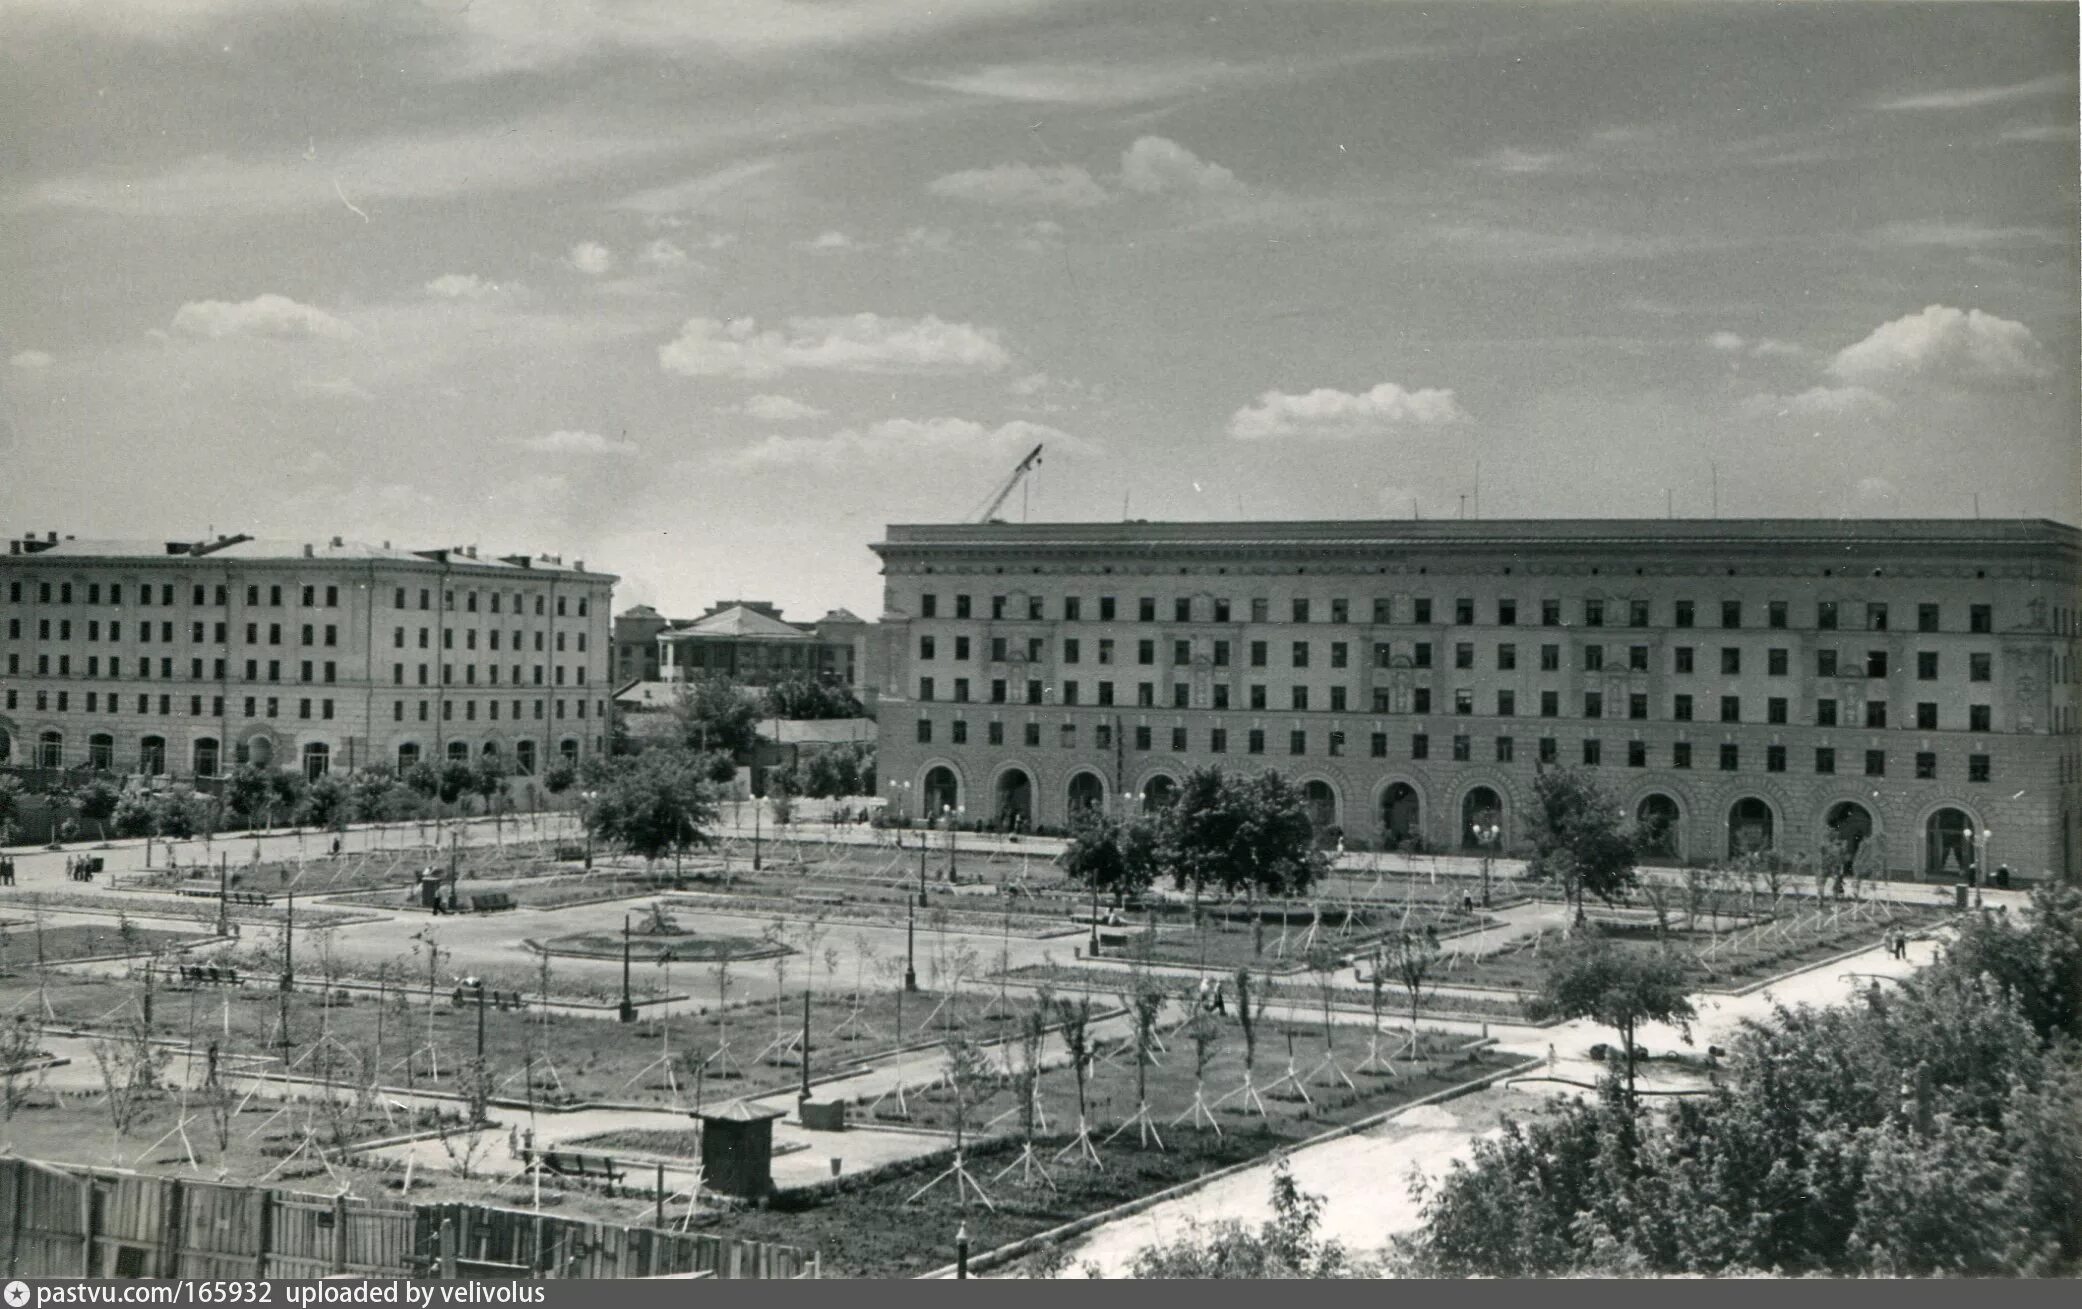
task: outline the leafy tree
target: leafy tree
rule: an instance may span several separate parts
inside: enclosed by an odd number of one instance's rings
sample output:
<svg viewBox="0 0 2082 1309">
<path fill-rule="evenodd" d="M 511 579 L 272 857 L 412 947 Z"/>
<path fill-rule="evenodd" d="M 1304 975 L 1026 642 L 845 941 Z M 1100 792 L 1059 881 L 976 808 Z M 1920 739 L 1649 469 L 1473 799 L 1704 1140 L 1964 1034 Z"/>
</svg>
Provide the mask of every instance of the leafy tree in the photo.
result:
<svg viewBox="0 0 2082 1309">
<path fill-rule="evenodd" d="M 1602 939 L 1592 938 L 1575 943 L 1554 958 L 1543 979 L 1542 992 L 1534 1004 L 1542 1016 L 1551 1015 L 1566 1019 L 1587 1018 L 1614 1029 L 1620 1039 L 1626 1101 L 1631 1105 L 1635 1100 L 1636 1034 L 1642 1024 L 1652 1022 L 1676 1023 L 1689 1041 L 1689 1024 L 1697 1014 L 1689 999 L 1684 969 L 1674 956 L 1660 949 L 1653 952 L 1623 950 Z"/>
<path fill-rule="evenodd" d="M 552 765 L 543 773 L 543 787 L 552 795 L 561 795 L 570 790 L 577 780 L 576 769 L 568 762 L 560 760 Z"/>
<path fill-rule="evenodd" d="M 362 822 L 381 821 L 391 816 L 395 780 L 388 769 L 376 767 L 357 769 L 347 779 L 348 798 L 347 811 L 352 820 Z"/>
<path fill-rule="evenodd" d="M 495 833 L 498 827 L 496 801 L 504 796 L 508 771 L 503 759 L 494 755 L 483 755 L 473 766 L 469 789 L 479 797 L 484 812 L 495 817 Z"/>
<path fill-rule="evenodd" d="M 1440 948 L 1435 936 L 1420 932 L 1404 930 L 1388 943 L 1385 953 L 1388 968 L 1410 998 L 1411 1051 L 1414 1057 L 1419 1047 L 1418 1019 L 1422 992 L 1440 958 Z"/>
<path fill-rule="evenodd" d="M 2014 997 L 2019 1009 L 2042 1040 L 2050 1041 L 2063 1032 L 2075 1032 L 2082 1009 L 2082 889 L 2049 884 L 2034 891 L 2028 925 L 2009 922 L 2009 915 L 1978 915 L 1963 922 L 1950 949 L 1950 962 L 1968 976 L 1985 977 L 1996 987 Z"/>
<path fill-rule="evenodd" d="M 1089 1028 L 1094 1014 L 1093 1004 L 1089 995 L 1080 995 L 1074 999 L 1064 996 L 1046 996 L 1043 1001 L 1051 1006 L 1072 1069 L 1081 1127 L 1087 1118 L 1087 1084 L 1091 1071 L 1092 1048 Z"/>
<path fill-rule="evenodd" d="M 710 674 L 680 683 L 673 709 L 680 737 L 685 745 L 702 753 L 719 749 L 734 756 L 749 753 L 756 743 L 760 706 L 758 699 L 729 679 Z"/>
<path fill-rule="evenodd" d="M 843 685 L 807 678 L 797 678 L 777 682 L 766 688 L 761 697 L 760 714 L 766 717 L 803 720 L 822 720 L 864 717 L 865 711 L 859 700 Z"/>
<path fill-rule="evenodd" d="M 25 787 L 19 778 L 11 774 L 0 775 L 0 828 L 9 825 L 16 821 L 20 816 Z"/>
<path fill-rule="evenodd" d="M 1004 1088 L 1005 1080 L 980 1045 L 964 1035 L 957 1034 L 944 1039 L 943 1046 L 946 1056 L 946 1080 L 954 1095 L 954 1145 L 957 1153 L 963 1148 L 972 1114 Z"/>
<path fill-rule="evenodd" d="M 76 806 L 78 815 L 81 819 L 94 822 L 103 842 L 108 839 L 108 823 L 115 815 L 120 803 L 121 795 L 118 789 L 105 780 L 97 779 L 89 782 L 76 793 Z"/>
<path fill-rule="evenodd" d="M 451 758 L 439 766 L 437 797 L 444 806 L 454 806 L 464 794 L 470 792 L 475 780 L 474 770 L 467 760 Z"/>
<path fill-rule="evenodd" d="M 268 811 L 274 792 L 267 770 L 249 762 L 235 766 L 228 776 L 222 793 L 232 813 L 250 825 L 259 823 Z"/>
<path fill-rule="evenodd" d="M 348 784 L 335 774 L 328 772 L 309 785 L 297 810 L 296 819 L 299 825 L 320 829 L 332 829 L 344 825 L 349 813 L 352 795 Z"/>
<path fill-rule="evenodd" d="M 1170 1242 L 1144 1248 L 1134 1256 L 1128 1276 L 1138 1279 L 1324 1279 L 1374 1276 L 1373 1268 L 1352 1258 L 1340 1243 L 1320 1236 L 1323 1197 L 1302 1191 L 1293 1179 L 1287 1159 L 1282 1155 L 1275 1160 L 1271 1181 L 1272 1218 L 1254 1229 L 1238 1220 L 1223 1220 L 1204 1225 L 1189 1219 L 1185 1232 Z"/>
<path fill-rule="evenodd" d="M 661 749 L 618 758 L 592 805 L 591 819 L 595 833 L 652 863 L 669 854 L 676 857 L 687 850 L 710 844 L 716 813 L 712 791 L 686 751 Z"/>
<path fill-rule="evenodd" d="M 1070 880 L 1096 894 L 1111 894 L 1116 904 L 1149 888 L 1156 875 L 1155 826 L 1140 816 L 1117 817 L 1105 815 L 1094 809 L 1083 809 L 1075 816 L 1070 840 L 1059 860 Z"/>
<path fill-rule="evenodd" d="M 308 782 L 301 772 L 271 768 L 266 775 L 273 792 L 273 802 L 263 810 L 270 816 L 276 813 L 295 814 L 301 805 Z"/>
<path fill-rule="evenodd" d="M 1241 779 L 1211 767 L 1192 770 L 1181 784 L 1175 801 L 1162 813 L 1157 844 L 1160 858 L 1181 889 L 1242 894 L 1251 899 L 1302 895 L 1328 868 L 1327 856 L 1316 845 L 1312 810 L 1299 789 L 1275 771 Z"/>
<path fill-rule="evenodd" d="M 1592 893 L 1609 903 L 1637 881 L 1635 837 L 1624 827 L 1621 809 L 1587 771 L 1573 768 L 1542 768 L 1535 780 L 1531 831 L 1533 854 L 1527 865 L 1529 875 L 1554 879 L 1561 884 L 1579 923 L 1583 920 L 1584 896 Z"/>
</svg>

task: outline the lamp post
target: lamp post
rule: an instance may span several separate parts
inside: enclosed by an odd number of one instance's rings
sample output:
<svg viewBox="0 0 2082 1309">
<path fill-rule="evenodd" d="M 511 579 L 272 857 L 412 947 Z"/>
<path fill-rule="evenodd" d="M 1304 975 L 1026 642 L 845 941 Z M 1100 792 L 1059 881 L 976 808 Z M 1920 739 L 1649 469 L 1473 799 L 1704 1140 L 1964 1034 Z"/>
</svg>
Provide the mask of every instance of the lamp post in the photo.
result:
<svg viewBox="0 0 2082 1309">
<path fill-rule="evenodd" d="M 1977 832 L 1970 825 L 1966 833 L 1973 857 L 1968 873 L 1968 881 L 1970 885 L 1980 886 L 1984 883 L 1983 872 L 1985 867 L 1989 842 L 1992 836 L 1992 829 L 1982 828 Z"/>
<path fill-rule="evenodd" d="M 755 819 L 754 846 L 752 868 L 754 872 L 760 871 L 762 866 L 762 814 L 765 801 L 756 794 L 753 798 Z"/>
<path fill-rule="evenodd" d="M 959 821 L 966 810 L 962 807 L 956 806 L 945 810 L 948 824 L 948 847 L 949 851 L 948 880 L 951 886 L 956 882 L 956 844 Z"/>
<path fill-rule="evenodd" d="M 1502 830 L 1500 824 L 1494 822 L 1482 823 L 1478 821 L 1470 831 L 1481 847 L 1481 903 L 1483 908 L 1489 908 L 1491 903 L 1491 869 Z"/>
<path fill-rule="evenodd" d="M 629 915 L 625 914 L 622 978 L 622 994 L 618 1011 L 619 1020 L 624 1023 L 633 1023 L 637 1016 L 631 992 L 631 925 Z"/>
<path fill-rule="evenodd" d="M 917 987 L 914 963 L 915 939 L 915 906 L 907 905 L 906 952 L 904 979 L 904 990 L 916 993 Z"/>
<path fill-rule="evenodd" d="M 592 790 L 585 790 L 580 793 L 582 808 L 582 822 L 584 827 L 586 840 L 584 860 L 584 868 L 589 872 L 593 867 L 593 806 L 598 794 Z"/>
</svg>

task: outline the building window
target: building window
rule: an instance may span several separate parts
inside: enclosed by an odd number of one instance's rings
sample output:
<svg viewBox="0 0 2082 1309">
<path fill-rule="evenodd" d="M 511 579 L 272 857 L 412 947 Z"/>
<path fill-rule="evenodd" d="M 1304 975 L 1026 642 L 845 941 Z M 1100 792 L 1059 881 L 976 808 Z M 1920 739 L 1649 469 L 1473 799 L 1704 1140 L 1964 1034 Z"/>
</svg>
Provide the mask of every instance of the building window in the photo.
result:
<svg viewBox="0 0 2082 1309">
<path fill-rule="evenodd" d="M 1309 667 L 1309 643 L 1305 641 L 1297 641 L 1292 643 L 1291 656 L 1291 667 L 1298 669 L 1305 669 Z"/>
<path fill-rule="evenodd" d="M 1721 604 L 1721 626 L 1725 629 L 1739 629 L 1742 625 L 1742 603 L 1738 600 L 1723 600 Z"/>
<path fill-rule="evenodd" d="M 1507 736 L 1498 736 L 1494 742 L 1495 761 L 1499 763 L 1510 763 L 1514 761 L 1515 749 L 1515 739 Z"/>
<path fill-rule="evenodd" d="M 1937 632 L 1941 630 L 1940 615 L 1940 606 L 1933 603 L 1920 603 L 1917 608 L 1918 632 Z"/>
<path fill-rule="evenodd" d="M 1739 675 L 1741 671 L 1741 648 L 1723 647 L 1720 652 L 1720 663 L 1722 675 L 1727 676 Z"/>
<path fill-rule="evenodd" d="M 1560 665 L 1560 646 L 1553 644 L 1543 644 L 1540 648 L 1540 671 L 1559 671 Z"/>
<path fill-rule="evenodd" d="M 961 620 L 971 619 L 972 615 L 971 595 L 965 594 L 959 594 L 955 596 L 956 619 Z"/>
<path fill-rule="evenodd" d="M 1824 678 L 1836 676 L 1838 671 L 1838 652 L 1832 649 L 1820 649 L 1815 652 L 1816 656 L 1817 675 Z"/>
<path fill-rule="evenodd" d="M 1629 627 L 1642 628 L 1650 625 L 1651 617 L 1651 610 L 1649 601 L 1636 599 L 1629 602 Z"/>
<path fill-rule="evenodd" d="M 1496 714 L 1500 717 L 1508 717 L 1515 716 L 1515 690 L 1503 689 L 1496 692 Z"/>
<path fill-rule="evenodd" d="M 1305 686 L 1295 686 L 1290 688 L 1291 708 L 1295 711 L 1307 711 L 1309 707 L 1309 688 Z"/>
<path fill-rule="evenodd" d="M 1517 613 L 1516 599 L 1499 599 L 1497 603 L 1497 624 L 1501 626 L 1515 626 Z"/>
<path fill-rule="evenodd" d="M 1581 742 L 1581 754 L 1582 762 L 1585 766 L 1594 767 L 1600 766 L 1602 761 L 1602 744 L 1600 740 L 1593 738 L 1587 738 Z"/>
<path fill-rule="evenodd" d="M 1767 625 L 1774 629 L 1783 629 L 1787 627 L 1789 619 L 1788 602 L 1781 600 L 1768 601 L 1767 608 Z"/>
<path fill-rule="evenodd" d="M 1695 668 L 1694 648 L 1689 646 L 1674 647 L 1674 671 L 1678 674 L 1692 674 Z"/>
<path fill-rule="evenodd" d="M 1871 631 L 1884 631 L 1888 629 L 1888 606 L 1883 603 L 1872 602 L 1866 605 L 1867 629 Z"/>
<path fill-rule="evenodd" d="M 1298 756 L 1306 754 L 1306 731 L 1297 729 L 1290 732 L 1290 755 Z"/>
<path fill-rule="evenodd" d="M 1247 735 L 1247 754 L 1254 755 L 1262 755 L 1264 751 L 1264 733 L 1262 729 L 1249 729 Z"/>
<path fill-rule="evenodd" d="M 1583 666 L 1586 671 L 1602 671 L 1604 664 L 1603 658 L 1604 648 L 1599 645 L 1590 645 L 1583 648 Z"/>
<path fill-rule="evenodd" d="M 1968 781 L 1974 783 L 1985 783 L 1991 781 L 1990 756 L 1985 754 L 1969 754 L 1968 759 Z"/>
<path fill-rule="evenodd" d="M 1110 596 L 1102 596 L 1099 600 L 1099 621 L 1106 622 L 1113 622 L 1116 617 L 1116 597 Z"/>
<path fill-rule="evenodd" d="M 1552 599 L 1542 599 L 1541 604 L 1541 625 L 1547 627 L 1561 626 L 1561 616 L 1560 601 Z"/>
<path fill-rule="evenodd" d="M 1517 669 L 1515 644 L 1507 643 L 1501 643 L 1496 648 L 1496 666 L 1501 671 L 1511 671 Z"/>
<path fill-rule="evenodd" d="M 1587 599 L 1584 605 L 1584 621 L 1586 626 L 1595 627 L 1603 627 L 1604 619 L 1604 605 L 1601 599 Z"/>
<path fill-rule="evenodd" d="M 958 703 L 967 703 L 970 698 L 970 680 L 966 678 L 955 678 L 954 683 L 954 700 Z"/>
<path fill-rule="evenodd" d="M 1969 680 L 1980 684 L 1992 681 L 1992 656 L 1987 653 L 1970 653 L 1969 658 Z"/>
<path fill-rule="evenodd" d="M 1170 731 L 1170 750 L 1175 753 L 1184 753 L 1187 749 L 1187 729 L 1181 726 L 1174 726 Z"/>
<path fill-rule="evenodd" d="M 1647 763 L 1647 747 L 1645 742 L 1640 740 L 1632 740 L 1627 743 L 1627 766 L 1631 768 L 1645 768 Z"/>
<path fill-rule="evenodd" d="M 1741 705 L 1740 696 L 1720 696 L 1720 721 L 1727 723 L 1739 723 L 1741 719 L 1740 707 Z"/>
<path fill-rule="evenodd" d="M 1939 653 L 1934 651 L 1918 651 L 1917 656 L 1917 679 L 1923 681 L 1937 680 L 1939 676 Z"/>
<path fill-rule="evenodd" d="M 1583 697 L 1583 717 L 1591 719 L 1602 718 L 1602 692 L 1584 692 Z"/>
<path fill-rule="evenodd" d="M 1558 760 L 1558 739 L 1551 737 L 1543 737 L 1539 739 L 1538 752 L 1538 762 L 1543 765 L 1554 765 Z"/>
<path fill-rule="evenodd" d="M 916 727 L 916 741 L 920 744 L 931 744 L 933 739 L 933 730 L 932 719 L 922 717 L 917 720 Z"/>
<path fill-rule="evenodd" d="M 1884 729 L 1887 725 L 1887 701 L 1868 701 L 1865 706 L 1865 727 L 1873 729 Z"/>
<path fill-rule="evenodd" d="M 1212 728 L 1209 735 L 1209 753 L 1222 754 L 1227 752 L 1227 731 L 1223 728 Z"/>
<path fill-rule="evenodd" d="M 1991 706 L 1984 704 L 1969 705 L 1969 731 L 1984 733 L 1991 730 Z"/>
<path fill-rule="evenodd" d="M 1064 682 L 1062 688 L 1062 704 L 1072 706 L 1079 704 L 1080 692 L 1079 682 L 1072 680 Z"/>
<path fill-rule="evenodd" d="M 1677 721 L 1692 721 L 1694 716 L 1694 706 L 1693 697 L 1689 694 L 1679 694 L 1673 697 L 1673 719 Z"/>
<path fill-rule="evenodd" d="M 1377 731 L 1370 734 L 1370 756 L 1377 759 L 1386 758 L 1388 753 L 1388 735 L 1384 732 Z"/>
<path fill-rule="evenodd" d="M 1675 742 L 1672 747 L 1672 768 L 1679 770 L 1689 770 L 1692 766 L 1692 747 L 1690 742 Z"/>
<path fill-rule="evenodd" d="M 1838 725 L 1838 702 L 1831 697 L 1817 700 L 1815 720 L 1817 726 L 1832 727 Z"/>
<path fill-rule="evenodd" d="M 1918 702 L 1916 708 L 1916 725 L 1919 730 L 1936 730 L 1938 726 L 1938 705 L 1934 702 Z"/>
<path fill-rule="evenodd" d="M 1417 687 L 1412 690 L 1412 712 L 1418 714 L 1428 714 L 1431 710 L 1431 689 L 1427 687 Z"/>
<path fill-rule="evenodd" d="M 1429 625 L 1432 621 L 1432 600 L 1428 597 L 1415 598 L 1413 605 L 1413 623 L 1420 625 Z"/>
<path fill-rule="evenodd" d="M 1885 775 L 1885 752 L 1881 750 L 1866 750 L 1865 755 L 1865 776 L 1879 777 Z"/>
<path fill-rule="evenodd" d="M 1885 650 L 1868 651 L 1866 658 L 1866 676 L 1870 678 L 1885 678 L 1888 674 L 1888 654 Z"/>
<path fill-rule="evenodd" d="M 1628 695 L 1628 719 L 1633 720 L 1644 720 L 1648 718 L 1648 711 L 1649 707 L 1647 694 L 1642 692 L 1633 692 Z"/>
<path fill-rule="evenodd" d="M 1680 628 L 1690 628 L 1694 626 L 1695 618 L 1695 606 L 1693 600 L 1681 600 L 1675 601 L 1673 615 L 1673 626 Z"/>
<path fill-rule="evenodd" d="M 1413 667 L 1427 669 L 1433 667 L 1432 654 L 1432 644 L 1428 642 L 1419 642 L 1414 644 L 1413 653 Z"/>
<path fill-rule="evenodd" d="M 1821 775 L 1833 775 L 1836 771 L 1836 753 L 1833 748 L 1825 747 L 1818 747 L 1815 751 L 1814 772 Z"/>
<path fill-rule="evenodd" d="M 957 718 L 951 721 L 950 743 L 959 746 L 967 743 L 967 723 L 965 719 Z"/>
<path fill-rule="evenodd" d="M 1558 702 L 1558 692 L 1553 690 L 1541 690 L 1540 695 L 1540 716 L 1544 718 L 1557 718 L 1559 713 Z"/>
<path fill-rule="evenodd" d="M 1739 771 L 1739 746 L 1734 743 L 1722 743 L 1719 748 L 1719 767 L 1721 771 L 1730 772 Z"/>
<path fill-rule="evenodd" d="M 919 679 L 919 689 L 918 698 L 922 701 L 930 701 L 935 698 L 934 693 L 935 689 L 934 678 L 930 676 L 924 676 Z"/>
<path fill-rule="evenodd" d="M 1041 725 L 1036 722 L 1029 722 L 1024 725 L 1023 736 L 1023 744 L 1029 748 L 1038 748 L 1041 744 Z"/>
<path fill-rule="evenodd" d="M 1787 676 L 1789 672 L 1789 651 L 1785 648 L 1773 648 L 1767 651 L 1767 673 L 1771 676 Z"/>
<path fill-rule="evenodd" d="M 1454 693 L 1454 713 L 1459 716 L 1468 716 L 1473 714 L 1474 708 L 1474 692 L 1467 688 L 1457 688 Z"/>
<path fill-rule="evenodd" d="M 1985 604 L 1975 604 L 1970 606 L 1969 615 L 1969 632 L 1979 634 L 1992 633 L 1992 606 Z"/>
<path fill-rule="evenodd" d="M 1769 745 L 1766 752 L 1766 766 L 1767 772 L 1776 773 L 1782 773 L 1786 771 L 1786 748 L 1781 745 Z"/>
<path fill-rule="evenodd" d="M 1250 643 L 1250 667 L 1266 667 L 1268 660 L 1268 643 L 1260 640 L 1255 640 Z"/>
<path fill-rule="evenodd" d="M 986 736 L 987 744 L 993 746 L 1002 746 L 1004 742 L 1004 723 L 994 720 L 986 724 Z"/>
<path fill-rule="evenodd" d="M 1789 701 L 1783 697 L 1772 697 L 1767 700 L 1767 723 L 1782 725 L 1788 722 Z"/>
<path fill-rule="evenodd" d="M 1416 760 L 1423 760 L 1428 758 L 1429 741 L 1428 734 L 1420 733 L 1413 735 L 1411 739 L 1411 759 Z"/>
<path fill-rule="evenodd" d="M 1916 780 L 1935 780 L 1937 776 L 1937 758 L 1934 752 L 1916 752 L 1914 764 Z"/>
</svg>

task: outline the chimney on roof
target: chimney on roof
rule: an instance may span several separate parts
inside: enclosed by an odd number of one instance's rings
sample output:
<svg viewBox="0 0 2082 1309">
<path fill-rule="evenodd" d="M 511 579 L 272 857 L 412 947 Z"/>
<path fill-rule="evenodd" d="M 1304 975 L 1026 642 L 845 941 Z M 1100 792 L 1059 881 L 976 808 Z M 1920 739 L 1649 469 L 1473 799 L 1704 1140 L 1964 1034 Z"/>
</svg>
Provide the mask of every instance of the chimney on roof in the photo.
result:
<svg viewBox="0 0 2082 1309">
<path fill-rule="evenodd" d="M 574 564 L 574 571 L 583 572 L 584 570 L 584 565 L 583 560 L 576 560 Z"/>
<path fill-rule="evenodd" d="M 474 544 L 465 548 L 465 553 L 468 558 L 474 561 L 477 557 L 477 549 Z"/>
<path fill-rule="evenodd" d="M 310 542 L 303 545 L 303 556 L 306 558 L 313 558 L 315 554 L 314 547 Z"/>
<path fill-rule="evenodd" d="M 342 548 L 344 545 L 344 540 L 342 536 L 336 535 L 331 538 L 330 542 L 331 548 Z"/>
<path fill-rule="evenodd" d="M 55 531 L 48 531 L 46 539 L 48 544 L 55 544 L 58 540 L 58 533 Z"/>
</svg>

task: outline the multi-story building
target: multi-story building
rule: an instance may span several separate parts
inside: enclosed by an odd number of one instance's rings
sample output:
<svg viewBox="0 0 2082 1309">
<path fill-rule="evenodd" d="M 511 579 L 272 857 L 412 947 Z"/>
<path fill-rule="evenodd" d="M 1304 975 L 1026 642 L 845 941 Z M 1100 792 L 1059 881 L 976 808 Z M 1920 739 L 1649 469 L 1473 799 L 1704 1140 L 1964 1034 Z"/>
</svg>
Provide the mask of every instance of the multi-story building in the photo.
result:
<svg viewBox="0 0 2082 1309">
<path fill-rule="evenodd" d="M 845 609 L 834 610 L 812 623 L 789 622 L 770 601 L 742 600 L 711 606 L 698 620 L 664 620 L 646 606 L 630 610 L 616 619 L 617 668 L 635 669 L 640 661 L 633 648 L 647 637 L 654 647 L 642 664 L 649 675 L 636 680 L 676 681 L 716 674 L 750 687 L 793 679 L 818 680 L 852 688 L 858 684 L 859 650 L 867 625 Z"/>
<path fill-rule="evenodd" d="M 1519 847 L 1537 768 L 1555 763 L 1591 767 L 1632 815 L 1660 829 L 1666 857 L 1702 862 L 1761 847 L 1810 854 L 1833 834 L 1868 847 L 1870 862 L 1893 872 L 1954 873 L 1975 859 L 2030 877 L 2076 874 L 2082 815 L 2082 737 L 2077 734 L 2078 531 L 2047 520 L 1536 521 L 892 525 L 880 544 L 887 602 L 867 663 L 880 697 L 880 770 L 894 805 L 912 816 L 958 807 L 966 820 L 1060 828 L 1078 806 L 1160 801 L 1193 766 L 1281 770 L 1305 786 L 1321 823 L 1356 849 L 1391 844 L 1459 848 L 1494 821 L 1504 850 Z"/>
<path fill-rule="evenodd" d="M 571 759 L 603 750 L 609 732 L 611 576 L 547 556 L 478 557 L 475 547 L 413 551 L 351 543 L 263 541 L 240 535 L 172 542 L 81 540 L 52 534 L 12 541 L 0 562 L 0 761 L 23 767 L 208 778 L 244 763 L 322 771 L 498 755 L 528 774 L 556 755 Z"/>
</svg>

